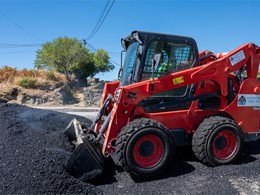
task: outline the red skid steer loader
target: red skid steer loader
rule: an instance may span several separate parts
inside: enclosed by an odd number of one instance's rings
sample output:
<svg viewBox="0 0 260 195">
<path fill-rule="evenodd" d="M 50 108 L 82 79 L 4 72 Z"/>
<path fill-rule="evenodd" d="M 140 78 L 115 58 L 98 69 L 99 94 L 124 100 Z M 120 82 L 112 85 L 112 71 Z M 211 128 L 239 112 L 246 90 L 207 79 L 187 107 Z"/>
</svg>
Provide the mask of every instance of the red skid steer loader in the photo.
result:
<svg viewBox="0 0 260 195">
<path fill-rule="evenodd" d="M 174 157 L 174 148 L 178 146 L 192 145 L 193 152 L 200 161 L 210 166 L 214 166 L 232 163 L 238 159 L 242 151 L 244 142 L 258 139 L 260 132 L 260 82 L 257 78 L 260 60 L 260 47 L 252 43 L 245 44 L 228 53 L 215 54 L 210 51 L 198 52 L 196 41 L 189 37 L 138 31 L 135 31 L 121 40 L 125 53 L 124 65 L 120 70 L 118 81 L 106 83 L 103 91 L 101 107 L 93 123 L 90 127 L 74 119 L 69 125 L 65 132 L 76 146 L 74 151 L 67 163 L 67 171 L 76 177 L 86 181 L 101 175 L 104 164 L 104 158 L 112 156 L 116 164 L 134 176 L 148 177 L 155 176 L 163 172 L 171 163 Z"/>
</svg>

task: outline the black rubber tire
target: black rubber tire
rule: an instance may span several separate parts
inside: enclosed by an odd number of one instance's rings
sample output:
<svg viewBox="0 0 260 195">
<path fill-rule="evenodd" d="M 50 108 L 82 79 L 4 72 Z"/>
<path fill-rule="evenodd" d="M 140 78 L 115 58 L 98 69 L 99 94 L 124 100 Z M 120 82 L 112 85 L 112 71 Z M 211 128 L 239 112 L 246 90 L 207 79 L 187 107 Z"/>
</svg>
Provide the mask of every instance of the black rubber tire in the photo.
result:
<svg viewBox="0 0 260 195">
<path fill-rule="evenodd" d="M 121 131 L 118 136 L 116 143 L 116 149 L 115 156 L 116 164 L 121 167 L 132 175 L 144 178 L 155 176 L 157 176 L 163 172 L 172 162 L 174 153 L 174 146 L 168 130 L 160 123 L 151 119 L 141 118 L 128 123 Z M 142 139 L 147 136 L 154 136 L 154 138 L 160 140 L 159 142 L 162 143 L 163 147 L 162 158 L 155 164 L 150 167 L 146 167 L 139 164 L 136 162 L 133 152 L 134 148 L 138 141 Z"/>
<path fill-rule="evenodd" d="M 205 119 L 199 126 L 195 132 L 192 139 L 192 148 L 195 155 L 199 160 L 206 164 L 210 166 L 214 166 L 233 163 L 239 158 L 242 152 L 244 143 L 242 131 L 240 127 L 232 119 L 220 116 L 212 116 Z M 231 152 L 224 147 L 233 147 Z M 225 150 L 228 150 L 227 154 L 225 154 Z M 223 157 L 219 155 L 228 155 Z M 220 154 L 213 154 L 217 152 Z M 226 137 L 221 134 L 227 135 Z M 234 141 L 228 141 L 232 139 Z M 219 139 L 219 141 L 216 140 Z"/>
</svg>

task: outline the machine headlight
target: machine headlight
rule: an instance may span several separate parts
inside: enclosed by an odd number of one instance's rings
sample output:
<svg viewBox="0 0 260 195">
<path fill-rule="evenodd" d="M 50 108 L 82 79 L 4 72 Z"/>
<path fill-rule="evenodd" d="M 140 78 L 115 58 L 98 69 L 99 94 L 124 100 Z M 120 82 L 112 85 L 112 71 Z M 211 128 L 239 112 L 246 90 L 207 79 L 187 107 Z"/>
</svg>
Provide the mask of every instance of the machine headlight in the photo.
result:
<svg viewBox="0 0 260 195">
<path fill-rule="evenodd" d="M 116 103 L 120 97 L 121 93 L 121 91 L 123 90 L 119 89 L 116 91 L 115 98 Z"/>
</svg>

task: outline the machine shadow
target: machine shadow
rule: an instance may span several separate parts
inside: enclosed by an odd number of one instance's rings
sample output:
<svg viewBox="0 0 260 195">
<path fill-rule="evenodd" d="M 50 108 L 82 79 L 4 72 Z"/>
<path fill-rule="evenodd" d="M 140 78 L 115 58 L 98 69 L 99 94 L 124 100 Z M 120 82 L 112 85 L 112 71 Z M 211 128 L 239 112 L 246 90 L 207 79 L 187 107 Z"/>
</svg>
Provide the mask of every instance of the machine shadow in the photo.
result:
<svg viewBox="0 0 260 195">
<path fill-rule="evenodd" d="M 247 142 L 245 144 L 246 153 L 250 155 L 260 154 L 260 137 L 258 140 Z"/>
<path fill-rule="evenodd" d="M 175 149 L 175 153 L 173 162 L 169 169 L 162 174 L 158 176 L 154 177 L 152 177 L 149 179 L 143 179 L 139 177 L 136 177 L 132 176 L 132 178 L 135 182 L 139 183 L 140 182 L 151 181 L 164 179 L 172 177 L 177 177 L 177 176 L 189 174 L 195 171 L 195 167 L 189 163 L 188 162 L 196 161 L 197 160 L 192 151 L 191 147 L 189 146 L 186 146 L 182 147 L 178 147 Z"/>
<path fill-rule="evenodd" d="M 176 177 L 182 175 L 188 174 L 194 171 L 195 169 L 195 167 L 188 163 L 184 161 L 180 162 L 179 160 L 176 164 L 176 162 L 170 166 L 170 168 L 162 174 L 158 176 L 146 178 L 137 177 L 135 176 L 131 176 L 134 182 L 139 183 L 152 181 L 161 180 L 173 177 Z"/>
<path fill-rule="evenodd" d="M 195 169 L 192 165 L 185 161 L 192 161 L 196 160 L 196 159 L 192 152 L 190 147 L 181 147 L 176 149 L 173 163 L 170 165 L 169 169 L 162 174 L 154 177 L 150 177 L 149 179 L 146 178 L 144 179 L 140 177 L 136 177 L 132 175 L 130 175 L 133 181 L 137 183 L 141 182 L 159 180 L 168 178 L 172 177 L 176 177 L 182 175 L 188 174 L 194 171 Z M 110 184 L 117 182 L 118 182 L 115 176 L 117 176 L 123 173 L 124 171 L 120 168 L 116 167 L 112 158 L 107 158 L 106 161 L 104 169 L 104 174 L 100 177 L 89 182 L 90 183 L 96 186 Z"/>
<path fill-rule="evenodd" d="M 253 162 L 258 159 L 251 155 L 255 155 L 260 154 L 260 139 L 257 140 L 248 142 L 245 142 L 244 149 L 243 153 L 239 161 L 234 164 L 238 165 L 241 164 L 245 164 Z"/>
<path fill-rule="evenodd" d="M 174 161 L 167 171 L 160 175 L 155 177 L 152 177 L 148 179 L 147 178 L 143 179 L 139 177 L 131 176 L 132 180 L 137 183 L 146 182 L 165 179 L 172 177 L 176 177 L 178 176 L 192 173 L 196 168 L 188 162 L 199 162 L 197 158 L 194 155 L 191 146 L 186 146 L 184 147 L 177 147 L 175 151 Z M 122 174 L 123 170 L 116 167 L 112 158 L 107 158 L 105 164 L 104 173 L 101 177 L 94 180 L 90 182 L 92 184 L 96 186 L 110 184 L 117 182 L 116 176 Z M 245 164 L 250 163 L 258 159 L 251 155 L 260 154 L 260 139 L 258 140 L 245 143 L 245 149 L 239 161 L 233 164 L 236 164 L 234 165 Z"/>
</svg>

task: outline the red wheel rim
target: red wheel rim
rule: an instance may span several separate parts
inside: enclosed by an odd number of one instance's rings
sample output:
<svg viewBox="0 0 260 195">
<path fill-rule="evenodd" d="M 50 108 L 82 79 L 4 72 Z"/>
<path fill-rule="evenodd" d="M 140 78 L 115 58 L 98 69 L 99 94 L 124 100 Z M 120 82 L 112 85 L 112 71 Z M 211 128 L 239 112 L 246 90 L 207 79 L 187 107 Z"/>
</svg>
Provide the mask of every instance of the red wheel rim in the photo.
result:
<svg viewBox="0 0 260 195">
<path fill-rule="evenodd" d="M 164 154 L 164 145 L 160 138 L 154 135 L 146 135 L 137 140 L 137 141 L 134 146 L 133 152 L 133 156 L 136 163 L 140 166 L 145 168 L 149 168 L 153 167 L 159 163 L 162 159 Z"/>
<path fill-rule="evenodd" d="M 218 159 L 225 160 L 231 157 L 235 152 L 237 148 L 237 142 L 236 137 L 234 133 L 228 130 L 225 130 L 220 132 L 216 135 L 212 145 L 213 147 L 213 153 Z"/>
</svg>

